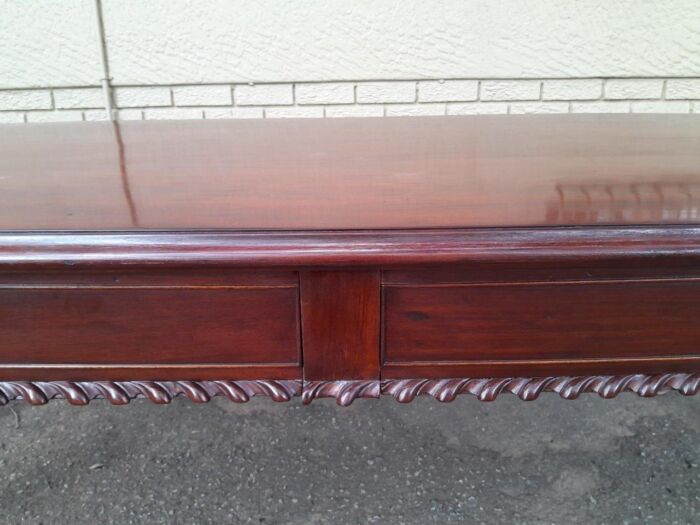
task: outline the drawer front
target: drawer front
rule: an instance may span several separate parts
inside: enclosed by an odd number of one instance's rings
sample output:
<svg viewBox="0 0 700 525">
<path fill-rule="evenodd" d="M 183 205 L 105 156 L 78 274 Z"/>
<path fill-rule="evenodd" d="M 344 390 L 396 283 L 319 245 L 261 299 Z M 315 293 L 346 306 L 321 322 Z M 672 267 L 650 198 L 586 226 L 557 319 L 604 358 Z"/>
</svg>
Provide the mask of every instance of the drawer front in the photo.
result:
<svg viewBox="0 0 700 525">
<path fill-rule="evenodd" d="M 405 286 L 393 285 L 384 287 L 384 363 L 487 360 L 572 359 L 697 355 L 700 349 L 700 281 L 690 280 L 524 283 L 495 283 Z"/>
<path fill-rule="evenodd" d="M 182 363 L 233 364 L 299 363 L 298 320 L 298 287 L 294 284 L 260 286 L 219 284 L 211 286 L 200 284 L 193 285 L 73 286 L 52 283 L 46 286 L 0 286 L 0 363 L 31 364 L 178 364 Z"/>
</svg>

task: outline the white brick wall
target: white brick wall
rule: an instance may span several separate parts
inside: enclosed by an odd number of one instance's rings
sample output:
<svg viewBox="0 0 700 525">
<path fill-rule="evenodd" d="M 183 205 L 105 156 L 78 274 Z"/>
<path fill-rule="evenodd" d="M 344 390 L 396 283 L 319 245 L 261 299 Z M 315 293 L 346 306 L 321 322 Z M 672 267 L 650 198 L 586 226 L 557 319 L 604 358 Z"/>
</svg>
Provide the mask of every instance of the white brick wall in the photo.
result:
<svg viewBox="0 0 700 525">
<path fill-rule="evenodd" d="M 666 86 L 666 99 L 696 99 L 700 100 L 700 78 L 694 79 L 676 79 L 668 80 Z"/>
<path fill-rule="evenodd" d="M 59 89 L 53 90 L 53 96 L 55 108 L 60 109 L 91 108 L 104 108 L 104 96 L 102 90 L 98 88 L 79 88 L 77 89 Z"/>
<path fill-rule="evenodd" d="M 428 116 L 445 115 L 446 111 L 446 105 L 444 104 L 434 103 L 436 104 L 417 104 L 405 105 L 399 104 L 386 106 L 385 116 Z"/>
<path fill-rule="evenodd" d="M 22 110 L 47 109 L 52 107 L 51 93 L 47 90 L 10 90 L 6 91 L 0 91 L 0 110 Z"/>
<path fill-rule="evenodd" d="M 297 0 L 238 0 L 193 2 L 189 0 L 102 1 L 105 37 L 115 113 L 119 119 L 354 117 L 380 116 L 608 112 L 700 113 L 700 0 L 666 0 L 662 2 L 547 0 L 441 0 L 438 7 L 422 0 Z M 0 123 L 105 119 L 96 19 L 93 0 L 0 0 Z"/>
<path fill-rule="evenodd" d="M 416 99 L 416 82 L 365 82 L 358 84 L 356 94 L 357 102 L 362 103 L 403 103 L 414 102 Z"/>
<path fill-rule="evenodd" d="M 245 118 L 264 118 L 264 112 L 263 108 L 255 107 L 237 107 L 235 108 L 210 108 L 204 109 L 204 118 L 209 119 Z"/>
<path fill-rule="evenodd" d="M 343 106 L 329 106 L 325 108 L 325 116 L 333 118 L 336 117 L 382 117 L 384 114 L 384 110 L 382 106 L 376 105 L 355 105 L 351 106 L 345 105 Z"/>
<path fill-rule="evenodd" d="M 543 88 L 542 96 L 543 100 L 593 100 L 601 98 L 603 87 L 603 81 L 598 79 L 559 79 L 557 80 L 548 80 L 543 82 Z"/>
<path fill-rule="evenodd" d="M 230 85 L 212 86 L 181 86 L 173 88 L 173 101 L 176 106 L 228 106 L 232 105 L 232 89 Z"/>
<path fill-rule="evenodd" d="M 314 107 L 310 106 L 302 107 L 283 107 L 272 107 L 265 109 L 265 118 L 320 118 L 324 116 L 324 107 Z"/>
<path fill-rule="evenodd" d="M 353 83 L 337 83 L 296 84 L 295 99 L 297 104 L 352 104 L 355 100 L 355 87 Z"/>
<path fill-rule="evenodd" d="M 184 86 L 138 86 L 118 87 L 113 90 L 117 118 L 125 120 L 140 119 L 309 118 L 334 117 L 379 117 L 492 114 L 563 113 L 700 113 L 700 78 L 642 79 L 600 79 L 529 79 L 513 80 L 491 79 L 465 79 L 313 83 L 188 85 Z M 84 87 L 13 90 L 0 90 L 0 123 L 46 122 L 68 120 L 105 120 L 103 93 L 100 88 Z"/>
<path fill-rule="evenodd" d="M 607 82 L 605 88 L 605 98 L 610 99 L 657 99 L 661 97 L 663 89 L 663 80 L 659 79 L 614 79 Z"/>
<path fill-rule="evenodd" d="M 483 81 L 481 84 L 481 90 L 480 94 L 481 100 L 488 101 L 523 100 L 536 100 L 540 98 L 541 88 L 541 82 L 538 80 L 502 80 L 500 81 Z"/>
<path fill-rule="evenodd" d="M 482 103 L 450 104 L 447 107 L 447 115 L 463 115 L 486 114 L 507 114 L 509 110 L 509 106 L 507 103 L 491 102 L 486 102 Z"/>
<path fill-rule="evenodd" d="M 172 105 L 172 100 L 171 89 L 168 87 L 119 87 L 114 90 L 114 100 L 118 108 L 141 107 L 149 107 L 168 106 Z"/>
<path fill-rule="evenodd" d="M 449 81 L 441 80 L 436 81 L 424 81 L 418 83 L 418 100 L 421 102 L 440 102 L 463 101 L 472 101 L 477 100 L 479 82 L 472 80 L 453 80 Z"/>
<path fill-rule="evenodd" d="M 239 85 L 234 88 L 234 95 L 236 104 L 241 106 L 262 105 L 290 105 L 294 103 L 293 88 L 292 84 L 270 84 L 268 85 Z"/>
</svg>

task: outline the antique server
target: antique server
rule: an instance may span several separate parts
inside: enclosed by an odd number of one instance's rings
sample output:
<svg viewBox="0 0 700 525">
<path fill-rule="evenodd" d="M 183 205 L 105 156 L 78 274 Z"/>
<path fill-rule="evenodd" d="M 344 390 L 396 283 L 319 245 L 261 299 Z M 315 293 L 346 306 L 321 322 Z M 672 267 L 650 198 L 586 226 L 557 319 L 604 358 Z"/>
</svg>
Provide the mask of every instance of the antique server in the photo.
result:
<svg viewBox="0 0 700 525">
<path fill-rule="evenodd" d="M 548 390 L 570 399 L 589 391 L 610 398 L 625 390 L 648 396 L 673 389 L 689 396 L 700 390 L 700 119 L 696 116 L 571 116 L 567 115 L 382 119 L 55 124 L 0 127 L 0 404 L 19 397 L 37 405 L 57 397 L 79 405 L 98 397 L 120 404 L 140 395 L 161 403 L 181 394 L 199 402 L 220 394 L 240 403 L 260 394 L 278 401 L 332 397 L 345 406 L 357 398 L 388 394 L 405 403 L 422 394 L 447 402 L 459 394 L 473 394 L 487 401 L 506 391 L 528 400 Z"/>
</svg>

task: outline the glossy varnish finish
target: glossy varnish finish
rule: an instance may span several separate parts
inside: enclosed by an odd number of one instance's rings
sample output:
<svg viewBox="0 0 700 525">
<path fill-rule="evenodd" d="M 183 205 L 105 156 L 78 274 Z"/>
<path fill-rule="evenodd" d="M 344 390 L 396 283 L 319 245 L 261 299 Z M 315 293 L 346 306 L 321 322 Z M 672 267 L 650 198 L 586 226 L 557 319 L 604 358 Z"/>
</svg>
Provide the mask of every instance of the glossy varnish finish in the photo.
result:
<svg viewBox="0 0 700 525">
<path fill-rule="evenodd" d="M 700 338 L 700 325 L 694 321 L 700 317 L 700 279 L 643 282 L 627 281 L 510 283 L 428 286 L 399 286 L 385 288 L 385 358 L 387 362 L 544 359 L 570 359 L 661 356 L 671 347 L 675 355 L 697 355 Z"/>
<path fill-rule="evenodd" d="M 542 115 L 530 116 L 429 117 L 396 119 L 341 119 L 253 121 L 83 123 L 0 127 L 0 228 L 14 230 L 268 229 L 282 230 L 438 228 L 664 224 L 697 223 L 700 197 L 700 118 L 688 115 Z"/>
<path fill-rule="evenodd" d="M 626 390 L 649 396 L 671 389 L 690 395 L 700 389 L 698 337 L 700 258 L 700 121 L 696 116 L 640 116 L 629 115 L 320 120 L 248 122 L 159 122 L 0 126 L 0 404 L 20 396 L 38 404 L 59 396 L 81 405 L 100 396 L 119 404 L 141 395 L 160 403 L 180 394 L 198 402 L 220 395 L 239 402 L 261 394 L 275 399 L 333 397 L 341 404 L 385 393 L 403 402 L 422 394 L 449 401 L 459 393 L 489 400 L 505 390 L 528 400 L 547 390 L 569 399 L 588 391 L 608 398 Z"/>
<path fill-rule="evenodd" d="M 379 379 L 379 323 L 380 315 L 379 272 L 365 271 L 312 271 L 301 273 L 301 307 L 304 353 L 304 379 L 308 381 L 330 380 Z"/>
</svg>

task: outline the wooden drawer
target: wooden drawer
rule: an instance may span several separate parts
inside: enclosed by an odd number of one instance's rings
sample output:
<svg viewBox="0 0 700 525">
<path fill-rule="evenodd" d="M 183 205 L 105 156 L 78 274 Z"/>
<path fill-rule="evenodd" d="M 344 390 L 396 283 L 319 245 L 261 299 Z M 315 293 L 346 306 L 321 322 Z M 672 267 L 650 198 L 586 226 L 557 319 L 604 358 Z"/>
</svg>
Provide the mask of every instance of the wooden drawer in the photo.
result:
<svg viewBox="0 0 700 525">
<path fill-rule="evenodd" d="M 233 273 L 171 272 L 167 274 L 144 273 L 79 275 L 60 274 L 35 276 L 11 275 L 0 276 L 0 363 L 29 364 L 189 364 L 298 364 L 300 360 L 298 328 L 298 278 L 294 273 L 262 274 L 239 272 Z"/>
<path fill-rule="evenodd" d="M 384 287 L 384 363 L 394 363 L 493 360 L 604 359 L 694 355 L 699 354 L 700 328 L 700 283 L 695 279 L 651 280 L 632 281 L 614 280 L 587 282 L 581 281 L 412 285 L 391 284 Z"/>
</svg>

